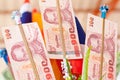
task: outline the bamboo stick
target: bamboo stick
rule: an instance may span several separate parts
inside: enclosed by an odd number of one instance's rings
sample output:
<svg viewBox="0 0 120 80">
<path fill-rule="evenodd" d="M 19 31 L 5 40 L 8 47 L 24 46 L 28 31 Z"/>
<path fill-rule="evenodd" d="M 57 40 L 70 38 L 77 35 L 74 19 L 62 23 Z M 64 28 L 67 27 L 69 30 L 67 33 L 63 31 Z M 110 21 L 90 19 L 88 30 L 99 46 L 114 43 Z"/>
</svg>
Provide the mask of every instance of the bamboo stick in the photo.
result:
<svg viewBox="0 0 120 80">
<path fill-rule="evenodd" d="M 16 22 L 18 25 L 20 32 L 21 33 L 24 45 L 25 45 L 26 51 L 29 57 L 29 59 L 31 63 L 33 70 L 36 80 L 40 80 L 39 73 L 38 73 L 36 65 L 33 58 L 32 53 L 29 47 L 29 45 L 26 38 L 23 28 L 21 23 L 20 16 L 19 14 L 21 13 L 17 12 L 15 13 L 17 14 L 13 14 L 15 18 Z"/>
<path fill-rule="evenodd" d="M 101 56 L 100 69 L 100 79 L 98 80 L 102 80 L 103 76 L 103 67 L 104 53 L 104 43 L 105 29 L 105 22 L 106 14 L 108 10 L 108 7 L 105 5 L 104 5 L 100 7 L 101 12 L 102 24 L 102 42 L 101 46 L 102 44 L 101 49 Z"/>
<path fill-rule="evenodd" d="M 62 25 L 62 20 L 60 7 L 59 0 L 56 0 L 57 9 L 58 17 L 59 28 L 60 32 L 61 44 L 63 53 L 63 57 L 66 58 L 66 53 L 65 42 L 64 33 Z"/>
</svg>

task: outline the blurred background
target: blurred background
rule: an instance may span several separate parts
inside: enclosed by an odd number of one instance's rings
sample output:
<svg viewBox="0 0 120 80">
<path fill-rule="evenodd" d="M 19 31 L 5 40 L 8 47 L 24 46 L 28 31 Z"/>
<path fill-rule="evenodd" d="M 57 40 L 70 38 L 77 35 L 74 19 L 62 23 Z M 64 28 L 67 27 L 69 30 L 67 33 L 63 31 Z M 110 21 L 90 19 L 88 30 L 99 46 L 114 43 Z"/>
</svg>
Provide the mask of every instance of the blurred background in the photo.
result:
<svg viewBox="0 0 120 80">
<path fill-rule="evenodd" d="M 117 23 L 118 25 L 118 38 L 120 38 L 120 27 L 119 29 L 120 25 L 119 27 L 120 21 L 120 0 L 72 0 L 73 7 L 75 15 L 76 15 L 80 22 L 85 32 L 86 30 L 87 17 L 88 13 L 91 13 L 97 16 L 101 16 L 100 15 L 99 7 L 104 4 L 107 4 L 109 6 L 109 10 L 107 14 L 107 19 L 111 20 L 112 21 Z M 17 10 L 19 10 L 22 5 L 23 5 L 24 1 L 25 0 L 0 0 L 0 31 L 1 29 L 1 27 L 12 25 L 16 24 L 15 23 L 14 20 L 11 19 L 11 15 L 12 11 Z M 39 10 L 39 0 L 30 0 L 30 2 L 32 6 L 32 8 L 37 8 L 35 9 Z M 3 61 L 3 59 L 0 59 L 0 72 L 2 72 L 5 67 L 6 69 L 6 65 Z M 1 35 L 1 30 L 0 32 L 0 46 L 4 47 L 4 45 L 3 40 Z"/>
<path fill-rule="evenodd" d="M 86 18 L 88 13 L 93 13 L 94 15 L 98 15 L 98 17 L 100 13 L 99 8 L 101 5 L 106 4 L 109 6 L 109 11 L 107 15 L 107 18 L 118 23 L 119 25 L 120 21 L 119 19 L 120 17 L 120 13 L 119 15 L 120 9 L 120 0 L 91 0 L 93 1 L 89 0 L 72 0 L 74 12 L 75 14 L 79 19 L 85 31 L 86 27 Z M 12 25 L 13 23 L 13 21 L 11 19 L 11 14 L 13 10 L 19 10 L 24 1 L 25 0 L 0 0 L 0 26 Z M 39 6 L 38 1 L 40 0 L 30 0 L 32 7 L 33 9 L 34 7 L 37 8 L 39 11 Z"/>
<path fill-rule="evenodd" d="M 87 14 L 90 13 L 94 14 L 95 15 L 100 16 L 100 14 L 99 7 L 104 4 L 107 4 L 109 7 L 109 12 L 107 14 L 107 19 L 108 19 L 117 23 L 118 23 L 119 26 L 120 22 L 120 0 L 91 0 L 93 1 L 89 0 L 72 0 L 73 7 L 75 15 L 77 16 L 85 32 L 86 30 Z M 14 24 L 14 20 L 11 19 L 11 14 L 13 10 L 19 10 L 21 6 L 24 2 L 24 0 L 0 0 L 0 28 L 4 26 L 12 25 Z M 37 8 L 39 11 L 39 0 L 30 0 L 32 7 L 33 8 Z M 118 28 L 119 33 L 120 32 L 120 28 Z M 1 39 L 1 35 L 0 38 L 0 42 L 2 42 Z M 120 33 L 119 34 L 120 36 Z"/>
</svg>

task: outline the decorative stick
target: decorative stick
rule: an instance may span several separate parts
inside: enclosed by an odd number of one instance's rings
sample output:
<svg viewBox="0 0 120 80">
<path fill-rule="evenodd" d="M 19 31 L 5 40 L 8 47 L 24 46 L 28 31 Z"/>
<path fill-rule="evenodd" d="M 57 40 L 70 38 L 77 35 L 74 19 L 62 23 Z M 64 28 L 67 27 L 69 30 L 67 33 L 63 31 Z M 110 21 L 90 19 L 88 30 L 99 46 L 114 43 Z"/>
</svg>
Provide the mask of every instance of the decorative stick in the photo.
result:
<svg viewBox="0 0 120 80">
<path fill-rule="evenodd" d="M 18 25 L 18 26 L 20 30 L 21 36 L 22 34 L 23 42 L 24 44 L 28 55 L 33 69 L 34 75 L 35 73 L 36 80 L 40 80 L 39 74 L 37 70 L 37 68 L 34 61 L 31 50 L 30 51 L 29 45 L 26 38 L 23 28 L 21 23 L 20 16 L 21 15 L 19 11 L 14 11 L 13 13 L 13 17 Z"/>
<path fill-rule="evenodd" d="M 59 27 L 61 40 L 62 45 L 61 43 L 63 53 L 63 57 L 66 58 L 66 52 L 65 43 L 64 38 L 65 40 L 64 35 L 62 24 L 62 20 L 60 8 L 59 0 L 56 0 L 57 9 L 58 19 Z"/>
<path fill-rule="evenodd" d="M 64 71 L 65 75 L 65 77 L 64 75 L 65 80 L 73 80 L 73 77 L 71 73 L 69 61 L 67 60 L 66 55 L 65 41 L 63 28 L 62 25 L 62 18 L 61 13 L 59 0 L 56 0 L 57 11 L 58 17 L 59 28 L 61 41 L 62 50 L 63 54 L 63 58 L 62 67 Z"/>
<path fill-rule="evenodd" d="M 103 70 L 103 65 L 104 51 L 104 41 L 105 27 L 105 22 L 106 14 L 108 10 L 108 6 L 104 5 L 100 7 L 101 14 L 101 18 L 103 18 L 102 21 L 102 42 L 101 53 L 101 57 L 100 70 L 100 79 L 98 80 L 102 80 L 103 74 L 102 76 L 103 73 L 102 68 Z"/>
</svg>

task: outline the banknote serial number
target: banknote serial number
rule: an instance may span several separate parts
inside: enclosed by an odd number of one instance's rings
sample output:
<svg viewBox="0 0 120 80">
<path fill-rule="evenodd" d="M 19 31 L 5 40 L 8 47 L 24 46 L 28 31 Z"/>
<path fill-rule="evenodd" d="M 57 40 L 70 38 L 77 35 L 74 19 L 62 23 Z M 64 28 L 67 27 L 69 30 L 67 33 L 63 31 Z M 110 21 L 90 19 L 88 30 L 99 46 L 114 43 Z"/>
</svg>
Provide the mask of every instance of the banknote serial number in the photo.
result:
<svg viewBox="0 0 120 80">
<path fill-rule="evenodd" d="M 5 35 L 7 39 L 11 39 L 12 38 L 10 32 L 10 30 L 9 29 L 5 29 Z"/>
<path fill-rule="evenodd" d="M 95 18 L 91 17 L 89 19 L 89 26 L 92 27 L 93 27 L 94 23 L 94 19 Z"/>
</svg>

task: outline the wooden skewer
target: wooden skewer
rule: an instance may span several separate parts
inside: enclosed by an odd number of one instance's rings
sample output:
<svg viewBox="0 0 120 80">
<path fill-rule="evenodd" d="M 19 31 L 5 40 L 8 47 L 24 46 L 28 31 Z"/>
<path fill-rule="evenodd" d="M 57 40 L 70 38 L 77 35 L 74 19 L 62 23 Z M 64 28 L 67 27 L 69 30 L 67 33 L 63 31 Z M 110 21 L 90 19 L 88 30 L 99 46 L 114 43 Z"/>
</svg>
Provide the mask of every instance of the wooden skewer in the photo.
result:
<svg viewBox="0 0 120 80">
<path fill-rule="evenodd" d="M 102 40 L 101 53 L 101 60 L 100 65 L 101 63 L 100 68 L 100 80 L 101 80 L 103 72 L 103 65 L 104 53 L 104 35 L 105 31 L 103 30 L 105 30 L 104 25 L 105 27 L 105 19 L 103 19 L 102 22 Z"/>
<path fill-rule="evenodd" d="M 104 6 L 101 6 L 100 10 L 101 10 L 102 24 L 102 41 L 101 52 L 101 56 L 100 69 L 100 79 L 98 80 L 102 80 L 103 76 L 103 67 L 104 53 L 104 42 L 105 28 L 105 22 L 106 14 L 108 10 L 108 7 L 106 5 L 102 5 Z"/>
<path fill-rule="evenodd" d="M 63 53 L 63 57 L 66 58 L 66 53 L 65 43 L 64 39 L 65 41 L 64 34 L 64 33 L 62 25 L 62 20 L 60 7 L 59 0 L 56 0 L 57 9 L 58 17 L 59 28 L 60 32 L 61 44 Z"/>
<path fill-rule="evenodd" d="M 34 60 L 33 57 L 32 53 L 29 47 L 29 45 L 26 38 L 22 25 L 20 19 L 20 15 L 18 15 L 19 11 L 18 13 L 16 12 L 17 13 L 13 15 L 17 16 L 17 20 L 16 18 L 17 21 L 16 22 L 18 25 L 20 32 L 21 33 L 24 45 L 25 45 L 26 51 L 29 57 L 29 59 L 31 63 L 33 70 L 36 80 L 40 80 L 39 73 L 38 73 L 36 65 Z"/>
<path fill-rule="evenodd" d="M 33 70 L 36 78 L 36 80 L 40 80 L 39 73 L 38 73 L 36 65 L 34 60 L 33 57 L 32 53 L 29 47 L 29 45 L 25 36 L 25 34 L 23 28 L 21 24 L 18 25 L 22 36 L 25 47 L 29 57 L 30 61 L 32 65 Z"/>
<path fill-rule="evenodd" d="M 66 73 L 65 75 L 65 80 L 67 80 L 69 77 L 69 80 L 73 80 L 72 77 L 71 71 L 70 70 L 70 66 L 66 57 L 66 53 L 65 40 L 64 33 L 63 29 L 64 29 L 62 25 L 62 18 L 61 13 L 59 0 L 56 0 L 57 9 L 58 17 L 59 22 L 58 20 L 60 33 L 61 43 L 63 55 L 63 63 L 67 65 L 63 67 L 65 68 L 64 69 L 68 71 L 66 76 Z M 67 70 L 66 68 L 67 66 Z"/>
</svg>

